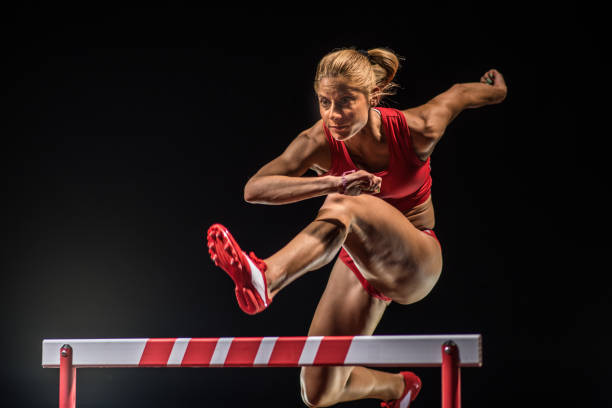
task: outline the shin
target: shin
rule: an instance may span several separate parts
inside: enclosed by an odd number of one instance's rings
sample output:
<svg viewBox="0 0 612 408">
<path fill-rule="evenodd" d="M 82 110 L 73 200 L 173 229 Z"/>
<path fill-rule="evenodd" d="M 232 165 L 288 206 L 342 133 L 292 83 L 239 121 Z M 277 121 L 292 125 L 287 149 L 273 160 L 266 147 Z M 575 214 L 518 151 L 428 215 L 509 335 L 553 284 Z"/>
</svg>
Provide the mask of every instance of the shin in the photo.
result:
<svg viewBox="0 0 612 408">
<path fill-rule="evenodd" d="M 332 261 L 346 239 L 350 226 L 351 219 L 347 203 L 348 197 L 334 194 L 329 196 L 320 210 L 315 220 L 297 235 L 284 247 L 265 261 L 268 266 L 267 277 L 271 296 L 273 296 L 290 283 L 307 272 L 318 269 Z"/>
</svg>

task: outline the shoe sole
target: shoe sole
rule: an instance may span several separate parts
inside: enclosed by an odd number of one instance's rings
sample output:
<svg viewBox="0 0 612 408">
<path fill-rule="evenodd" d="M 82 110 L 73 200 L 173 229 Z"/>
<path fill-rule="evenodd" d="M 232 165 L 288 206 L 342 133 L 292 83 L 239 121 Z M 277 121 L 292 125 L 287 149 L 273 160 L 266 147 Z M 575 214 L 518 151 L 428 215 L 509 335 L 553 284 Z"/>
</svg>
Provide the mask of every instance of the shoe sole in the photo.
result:
<svg viewBox="0 0 612 408">
<path fill-rule="evenodd" d="M 210 256 L 215 265 L 220 267 L 228 274 L 235 284 L 235 294 L 240 307 L 246 314 L 255 314 L 262 310 L 262 302 L 257 300 L 256 290 L 252 284 L 250 270 L 248 263 L 243 252 L 227 228 L 219 224 L 214 224 L 208 229 L 207 236 L 207 244 Z"/>
</svg>

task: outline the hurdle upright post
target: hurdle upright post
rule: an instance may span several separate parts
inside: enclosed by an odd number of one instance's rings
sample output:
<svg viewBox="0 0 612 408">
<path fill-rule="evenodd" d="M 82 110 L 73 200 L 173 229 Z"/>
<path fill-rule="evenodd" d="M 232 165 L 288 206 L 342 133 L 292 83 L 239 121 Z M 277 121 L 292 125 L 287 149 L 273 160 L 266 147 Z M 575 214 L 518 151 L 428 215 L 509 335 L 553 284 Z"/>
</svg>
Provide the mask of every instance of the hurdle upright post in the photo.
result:
<svg viewBox="0 0 612 408">
<path fill-rule="evenodd" d="M 442 408 L 461 408 L 461 391 L 459 350 L 457 344 L 452 341 L 447 341 L 442 346 Z"/>
<path fill-rule="evenodd" d="M 71 346 L 65 343 L 60 350 L 60 365 L 59 388 L 59 408 L 76 408 L 76 367 L 73 366 L 72 361 L 73 351 Z"/>
</svg>

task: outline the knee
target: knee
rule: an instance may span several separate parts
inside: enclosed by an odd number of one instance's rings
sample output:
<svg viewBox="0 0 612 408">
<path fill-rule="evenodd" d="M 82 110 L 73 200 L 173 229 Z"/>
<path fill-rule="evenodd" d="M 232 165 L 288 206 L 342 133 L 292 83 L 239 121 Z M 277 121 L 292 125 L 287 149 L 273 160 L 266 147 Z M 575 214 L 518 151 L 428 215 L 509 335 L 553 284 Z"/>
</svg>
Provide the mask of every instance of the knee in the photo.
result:
<svg viewBox="0 0 612 408">
<path fill-rule="evenodd" d="M 334 379 L 334 376 L 330 375 L 328 371 L 321 367 L 303 367 L 300 376 L 300 389 L 302 399 L 306 406 L 311 407 L 323 407 L 332 405 L 336 403 L 339 395 L 342 391 L 342 387 L 338 379 Z"/>
<path fill-rule="evenodd" d="M 353 217 L 353 208 L 354 204 L 353 202 L 354 197 L 338 194 L 329 194 L 319 211 L 317 218 L 318 220 L 322 220 L 330 222 L 342 228 L 348 229 L 349 226 Z"/>
</svg>

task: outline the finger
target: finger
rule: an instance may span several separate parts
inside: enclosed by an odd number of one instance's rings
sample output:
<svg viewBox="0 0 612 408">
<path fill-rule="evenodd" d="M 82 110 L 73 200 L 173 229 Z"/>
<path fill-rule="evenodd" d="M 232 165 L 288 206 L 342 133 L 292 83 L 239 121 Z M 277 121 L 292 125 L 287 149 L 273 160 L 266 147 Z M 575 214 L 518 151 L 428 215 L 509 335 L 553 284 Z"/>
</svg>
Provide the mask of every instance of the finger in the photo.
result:
<svg viewBox="0 0 612 408">
<path fill-rule="evenodd" d="M 360 195 L 362 190 L 366 187 L 368 186 L 362 186 L 362 182 L 358 181 L 357 181 L 348 185 L 345 191 L 345 194 L 353 196 Z"/>
<path fill-rule="evenodd" d="M 376 180 L 376 184 L 374 184 L 374 188 L 378 194 L 380 192 L 380 188 L 382 185 L 382 179 L 378 178 L 380 179 Z"/>
<path fill-rule="evenodd" d="M 370 186 L 365 190 L 372 193 L 376 193 L 380 191 L 380 187 L 378 185 L 374 184 Z"/>
<path fill-rule="evenodd" d="M 381 179 L 378 177 L 374 177 L 374 178 L 372 181 L 370 190 L 373 192 L 378 192 L 380 191 Z"/>
<path fill-rule="evenodd" d="M 499 71 L 495 70 L 493 70 L 495 74 L 495 84 L 498 85 L 505 86 L 505 81 L 503 76 Z"/>
</svg>

